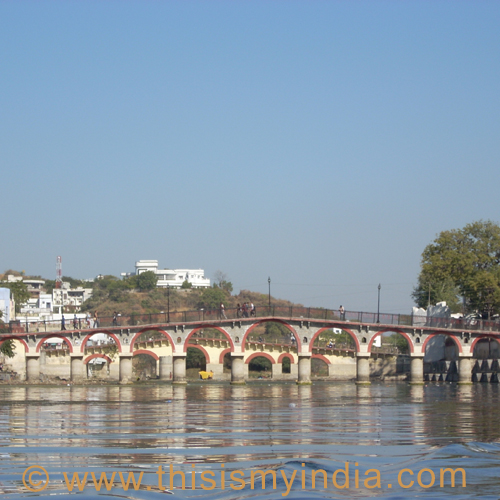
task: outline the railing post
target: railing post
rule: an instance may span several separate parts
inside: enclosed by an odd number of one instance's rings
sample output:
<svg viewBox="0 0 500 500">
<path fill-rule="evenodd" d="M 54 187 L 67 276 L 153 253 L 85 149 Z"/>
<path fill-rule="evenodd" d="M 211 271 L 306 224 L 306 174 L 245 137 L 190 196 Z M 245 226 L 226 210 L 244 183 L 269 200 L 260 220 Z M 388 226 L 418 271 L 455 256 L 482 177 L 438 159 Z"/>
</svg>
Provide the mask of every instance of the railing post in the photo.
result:
<svg viewBox="0 0 500 500">
<path fill-rule="evenodd" d="M 364 322 L 363 321 L 363 312 L 362 312 L 358 314 L 358 318 L 360 323 Z"/>
</svg>

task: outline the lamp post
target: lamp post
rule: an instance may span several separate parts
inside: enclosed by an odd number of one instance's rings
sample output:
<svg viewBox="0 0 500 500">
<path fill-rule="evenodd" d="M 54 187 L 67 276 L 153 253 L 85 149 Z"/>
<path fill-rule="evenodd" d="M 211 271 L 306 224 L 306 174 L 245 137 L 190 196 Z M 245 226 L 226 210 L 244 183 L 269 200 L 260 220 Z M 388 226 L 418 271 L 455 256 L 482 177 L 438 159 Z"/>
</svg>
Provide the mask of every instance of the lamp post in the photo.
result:
<svg viewBox="0 0 500 500">
<path fill-rule="evenodd" d="M 379 282 L 378 289 L 378 300 L 377 317 L 377 323 L 380 323 L 379 315 L 380 313 L 380 294 L 381 286 Z"/>
<path fill-rule="evenodd" d="M 170 286 L 168 282 L 167 284 L 167 323 L 171 322 L 170 321 Z"/>
<path fill-rule="evenodd" d="M 268 294 L 268 298 L 269 314 L 271 314 L 271 279 L 272 278 L 268 277 Z"/>
</svg>

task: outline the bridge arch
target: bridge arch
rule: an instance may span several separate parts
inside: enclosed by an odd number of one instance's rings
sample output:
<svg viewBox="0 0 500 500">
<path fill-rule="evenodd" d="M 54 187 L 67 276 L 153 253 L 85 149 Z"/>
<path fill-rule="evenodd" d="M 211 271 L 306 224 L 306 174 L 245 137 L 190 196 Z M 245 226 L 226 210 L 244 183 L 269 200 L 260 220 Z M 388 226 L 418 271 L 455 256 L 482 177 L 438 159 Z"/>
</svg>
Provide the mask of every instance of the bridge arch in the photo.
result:
<svg viewBox="0 0 500 500">
<path fill-rule="evenodd" d="M 288 353 L 282 353 L 279 357 L 277 362 L 280 363 L 282 363 L 285 358 L 287 358 L 289 359 L 291 364 L 295 363 L 294 362 L 294 359 L 292 354 Z"/>
<path fill-rule="evenodd" d="M 159 356 L 155 353 L 149 350 L 143 349 L 138 349 L 133 352 L 133 356 L 135 356 L 143 354 L 148 355 L 152 357 L 157 361 L 159 360 Z"/>
<path fill-rule="evenodd" d="M 91 333 L 85 336 L 81 343 L 80 348 L 81 353 L 84 353 L 86 344 L 91 337 L 97 334 L 103 334 L 107 335 L 112 338 L 113 338 L 118 349 L 118 352 L 122 353 L 122 347 L 119 339 L 116 334 L 112 333 L 111 331 L 103 330 L 97 330 L 99 331 L 94 331 Z"/>
<path fill-rule="evenodd" d="M 332 330 L 333 326 L 326 326 L 321 328 L 313 335 L 313 336 L 310 341 L 309 346 L 309 351 L 312 352 L 314 342 L 319 335 L 325 331 L 330 330 Z M 342 330 L 349 334 L 351 336 L 355 343 L 356 348 L 356 352 L 360 352 L 360 344 L 358 339 L 355 334 L 351 330 L 346 328 L 342 325 Z"/>
<path fill-rule="evenodd" d="M 470 350 L 472 354 L 473 353 L 476 346 L 479 341 L 484 340 L 493 340 L 497 342 L 500 346 L 500 339 L 495 336 L 491 335 L 482 335 L 477 337 L 476 337 L 470 346 Z"/>
<path fill-rule="evenodd" d="M 47 334 L 42 337 L 37 344 L 36 349 L 36 353 L 40 352 L 41 347 L 44 342 L 52 338 L 57 338 L 61 339 L 67 346 L 71 354 L 73 351 L 73 347 L 71 343 L 67 337 L 63 335 L 59 334 Z"/>
<path fill-rule="evenodd" d="M 217 330 L 224 335 L 230 344 L 231 348 L 229 349 L 234 352 L 234 343 L 231 337 L 228 332 L 219 326 L 210 324 L 209 323 L 198 326 L 189 333 L 185 340 L 183 348 L 183 352 L 187 352 L 188 347 L 199 347 L 201 346 L 193 345 L 189 344 L 189 341 L 192 336 L 199 331 L 205 329 L 213 329 Z M 209 362 L 208 359 L 209 359 L 207 356 L 207 362 Z"/>
<path fill-rule="evenodd" d="M 162 329 L 158 327 L 152 326 L 154 327 L 146 327 L 140 330 L 135 334 L 130 342 L 130 352 L 134 353 L 133 352 L 133 347 L 138 338 L 144 333 L 148 331 L 156 331 L 160 333 L 166 337 L 170 344 L 172 348 L 172 352 L 175 353 L 176 349 L 175 343 L 173 337 L 169 333 Z"/>
<path fill-rule="evenodd" d="M 323 355 L 321 354 L 312 354 L 312 358 L 315 359 L 319 359 L 323 361 L 328 365 L 332 364 L 331 363 L 331 361 Z"/>
<path fill-rule="evenodd" d="M 290 324 L 283 320 L 276 318 L 264 318 L 254 323 L 249 327 L 245 333 L 243 338 L 241 341 L 242 351 L 245 352 L 245 345 L 248 337 L 251 332 L 257 327 L 263 324 L 268 323 L 279 323 L 283 325 L 288 328 L 295 338 L 298 352 L 300 352 L 302 343 L 300 337 L 294 328 Z"/>
<path fill-rule="evenodd" d="M 427 345 L 431 339 L 440 335 L 443 335 L 451 339 L 455 344 L 457 348 L 459 353 L 463 352 L 461 344 L 457 338 L 452 334 L 445 332 L 435 332 L 431 334 L 427 336 L 427 337 L 422 345 L 422 353 L 426 354 L 425 353 Z M 471 346 L 471 351 L 473 350 L 473 346 L 477 341 L 479 339 L 476 339 Z"/>
<path fill-rule="evenodd" d="M 226 355 L 227 354 L 231 352 L 231 348 L 227 348 L 220 353 L 219 358 L 219 364 L 223 364 L 224 363 L 224 359 Z"/>
<path fill-rule="evenodd" d="M 272 356 L 267 353 L 263 352 L 256 352 L 252 354 L 245 360 L 245 364 L 249 364 L 252 360 L 259 357 L 263 357 L 267 359 L 272 363 L 270 364 L 276 364 L 275 360 Z"/>
<path fill-rule="evenodd" d="M 83 362 L 86 366 L 92 359 L 99 358 L 101 358 L 106 360 L 108 364 L 111 364 L 113 361 L 110 357 L 104 354 L 100 353 L 96 353 L 86 357 L 83 361 Z"/>
<path fill-rule="evenodd" d="M 401 335 L 407 340 L 409 348 L 410 353 L 414 353 L 414 343 L 410 336 L 406 333 L 400 329 L 396 328 L 386 328 L 379 331 L 374 335 L 372 337 L 368 345 L 368 352 L 371 352 L 372 347 L 374 342 L 376 338 L 380 336 L 384 333 L 396 333 Z M 424 349 L 422 346 L 422 350 Z"/>
<path fill-rule="evenodd" d="M 188 348 L 194 348 L 199 350 L 204 354 L 206 361 L 206 363 L 211 363 L 210 358 L 210 356 L 206 349 L 203 346 L 195 344 L 187 344 L 186 349 L 186 353 Z M 226 349 L 224 352 L 228 351 L 228 349 Z"/>
<path fill-rule="evenodd" d="M 18 341 L 24 346 L 25 350 L 25 353 L 29 353 L 29 347 L 25 340 L 24 340 L 21 338 L 14 336 L 9 336 L 5 337 L 2 337 L 0 340 L 0 347 L 5 341 L 10 340 Z"/>
</svg>

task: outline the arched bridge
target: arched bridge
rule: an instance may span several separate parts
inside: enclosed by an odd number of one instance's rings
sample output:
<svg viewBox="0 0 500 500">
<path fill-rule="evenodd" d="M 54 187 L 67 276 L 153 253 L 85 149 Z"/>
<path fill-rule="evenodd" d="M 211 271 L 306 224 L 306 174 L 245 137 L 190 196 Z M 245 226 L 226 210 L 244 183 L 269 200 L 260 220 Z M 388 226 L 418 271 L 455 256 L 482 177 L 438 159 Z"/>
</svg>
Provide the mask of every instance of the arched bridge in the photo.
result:
<svg viewBox="0 0 500 500">
<path fill-rule="evenodd" d="M 88 328 L 79 321 L 72 330 L 61 330 L 61 324 L 39 323 L 33 332 L 0 334 L 0 343 L 13 338 L 24 350 L 27 380 L 38 380 L 40 372 L 40 357 L 47 339 L 59 338 L 65 345 L 70 358 L 70 378 L 76 381 L 87 377 L 86 365 L 96 357 L 100 357 L 115 367 L 116 378 L 123 382 L 132 380 L 132 357 L 141 354 L 149 354 L 157 361 L 159 378 L 165 380 L 171 379 L 175 383 L 186 383 L 186 355 L 188 347 L 196 347 L 204 353 L 207 361 L 207 370 L 213 371 L 216 376 L 222 374 L 224 357 L 228 354 L 231 359 L 231 382 L 235 384 L 245 383 L 248 364 L 255 356 L 263 356 L 271 361 L 273 374 L 280 374 L 284 358 L 290 362 L 290 376 L 300 384 L 309 384 L 311 379 L 311 359 L 316 357 L 325 361 L 333 378 L 343 378 L 338 374 L 347 367 L 337 366 L 332 360 L 339 350 L 338 346 L 318 346 L 317 340 L 322 333 L 335 329 L 341 330 L 350 336 L 352 349 L 343 349 L 355 359 L 353 376 L 360 383 L 369 383 L 370 371 L 370 358 L 376 356 L 375 339 L 388 332 L 398 333 L 407 340 L 409 348 L 411 383 L 423 383 L 423 359 L 429 342 L 436 336 L 444 334 L 458 352 L 458 376 L 461 383 L 471 383 L 472 358 L 476 344 L 483 339 L 499 341 L 500 334 L 497 322 L 478 321 L 472 324 L 452 319 L 431 319 L 401 315 L 336 311 L 324 309 L 261 307 L 252 314 L 246 310 L 168 312 L 155 315 L 133 315 L 129 317 L 103 318 Z M 280 323 L 290 332 L 289 341 L 278 343 L 252 338 L 252 332 L 270 322 Z M 111 337 L 113 348 L 90 347 L 89 339 L 99 332 Z M 203 332 L 209 330 L 218 334 L 208 338 Z"/>
</svg>

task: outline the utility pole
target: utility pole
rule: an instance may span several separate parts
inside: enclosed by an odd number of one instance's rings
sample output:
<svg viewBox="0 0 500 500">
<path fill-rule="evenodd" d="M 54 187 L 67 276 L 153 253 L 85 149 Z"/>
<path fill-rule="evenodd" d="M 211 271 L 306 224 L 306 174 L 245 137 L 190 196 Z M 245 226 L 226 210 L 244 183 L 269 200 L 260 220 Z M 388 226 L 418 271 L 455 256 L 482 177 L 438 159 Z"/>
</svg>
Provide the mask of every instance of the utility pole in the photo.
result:
<svg viewBox="0 0 500 500">
<path fill-rule="evenodd" d="M 381 285 L 379 282 L 378 289 L 378 299 L 377 316 L 377 323 L 380 323 L 379 317 L 380 311 L 380 295 Z"/>
</svg>

